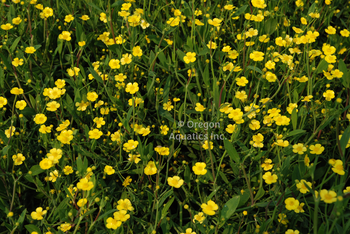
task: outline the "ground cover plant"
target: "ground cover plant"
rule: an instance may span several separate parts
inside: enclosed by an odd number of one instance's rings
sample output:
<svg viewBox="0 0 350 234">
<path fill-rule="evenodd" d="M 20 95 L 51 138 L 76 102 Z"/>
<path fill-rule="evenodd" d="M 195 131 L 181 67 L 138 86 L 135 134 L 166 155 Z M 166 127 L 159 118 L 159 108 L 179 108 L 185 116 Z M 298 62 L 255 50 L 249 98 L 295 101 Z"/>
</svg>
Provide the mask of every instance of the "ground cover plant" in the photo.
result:
<svg viewBox="0 0 350 234">
<path fill-rule="evenodd" d="M 187 233 L 272 233 L 299 234 L 350 233 L 349 185 L 350 107 L 349 33 L 350 15 L 350 1 L 334 0 L 227 1 L 107 0 L 48 1 L 44 0 L 1 0 L 0 8 L 0 233 L 56 234 L 61 233 Z"/>
</svg>

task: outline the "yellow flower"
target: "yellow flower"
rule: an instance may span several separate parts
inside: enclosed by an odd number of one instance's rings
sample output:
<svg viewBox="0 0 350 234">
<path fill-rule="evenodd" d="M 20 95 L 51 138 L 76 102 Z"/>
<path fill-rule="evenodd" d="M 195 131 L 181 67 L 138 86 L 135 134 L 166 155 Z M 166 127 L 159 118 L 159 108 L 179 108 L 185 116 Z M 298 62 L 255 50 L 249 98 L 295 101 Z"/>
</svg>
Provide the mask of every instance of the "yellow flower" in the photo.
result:
<svg viewBox="0 0 350 234">
<path fill-rule="evenodd" d="M 132 62 L 132 55 L 127 53 L 128 54 L 123 54 L 123 55 L 120 61 L 122 65 L 129 64 Z"/>
<path fill-rule="evenodd" d="M 285 225 L 290 221 L 287 220 L 287 216 L 285 214 L 281 213 L 278 215 L 279 219 L 278 217 L 278 222 L 279 222 Z"/>
<path fill-rule="evenodd" d="M 57 178 L 60 177 L 57 170 L 52 171 L 54 172 L 50 172 L 49 181 L 56 182 Z"/>
<path fill-rule="evenodd" d="M 87 44 L 86 43 L 85 41 L 81 41 L 77 43 L 79 44 L 78 45 L 81 47 L 82 47 Z"/>
<path fill-rule="evenodd" d="M 127 210 L 121 210 L 113 213 L 114 219 L 119 221 L 123 222 L 127 221 L 130 217 L 130 216 L 131 215 L 127 214 Z"/>
<path fill-rule="evenodd" d="M 16 108 L 20 110 L 23 110 L 26 106 L 27 105 L 25 101 L 23 100 L 19 100 L 21 101 L 17 101 L 16 104 Z"/>
<path fill-rule="evenodd" d="M 205 219 L 203 212 L 199 212 L 198 214 L 194 216 L 193 222 L 195 222 L 195 220 L 199 222 L 201 225 Z"/>
<path fill-rule="evenodd" d="M 66 31 L 64 31 L 60 34 L 59 35 L 59 39 L 66 40 L 66 41 L 70 41 L 71 40 L 71 36 L 70 32 Z"/>
<path fill-rule="evenodd" d="M 179 233 L 182 234 L 196 234 L 196 232 L 192 232 L 192 228 L 188 228 L 185 230 L 187 232 L 183 233 Z"/>
<path fill-rule="evenodd" d="M 209 19 L 208 22 L 209 24 L 215 27 L 220 27 L 220 25 L 222 21 L 221 19 L 215 18 L 213 20 Z"/>
<path fill-rule="evenodd" d="M 201 207 L 204 213 L 208 215 L 215 215 L 215 211 L 219 208 L 217 204 L 211 200 L 210 200 L 206 203 L 208 204 L 204 203 L 201 206 Z"/>
<path fill-rule="evenodd" d="M 78 76 L 79 74 L 80 68 L 76 67 L 73 67 L 73 69 L 71 68 L 67 69 L 67 72 L 69 76 L 73 77 L 74 76 Z"/>
<path fill-rule="evenodd" d="M 183 59 L 184 59 L 184 61 L 186 64 L 195 62 L 196 60 L 196 53 L 194 52 L 187 52 Z"/>
<path fill-rule="evenodd" d="M 82 178 L 77 184 L 77 188 L 82 190 L 87 191 L 91 190 L 94 186 L 93 182 L 90 181 L 86 178 Z"/>
<path fill-rule="evenodd" d="M 63 170 L 63 172 L 66 174 L 64 175 L 68 175 L 74 172 L 72 167 L 70 166 L 65 166 Z"/>
<path fill-rule="evenodd" d="M 184 181 L 185 180 L 182 180 L 179 176 L 175 176 L 173 177 L 169 177 L 168 180 L 167 179 L 169 185 L 176 188 L 180 188 L 183 185 Z"/>
<path fill-rule="evenodd" d="M 3 97 L 0 96 L 0 108 L 1 108 L 7 104 L 7 99 Z"/>
<path fill-rule="evenodd" d="M 198 162 L 195 164 L 196 165 L 192 167 L 193 172 L 197 175 L 204 175 L 208 172 L 207 171 L 205 168 L 206 167 L 206 163 L 202 162 Z"/>
<path fill-rule="evenodd" d="M 340 175 L 344 175 L 345 173 L 343 165 L 343 162 L 340 160 L 336 160 L 334 164 L 332 165 L 333 167 L 332 169 L 334 173 L 336 173 Z"/>
<path fill-rule="evenodd" d="M 100 13 L 100 20 L 105 23 L 107 23 L 107 18 L 105 13 Z"/>
<path fill-rule="evenodd" d="M 104 169 L 104 171 L 107 175 L 111 175 L 115 173 L 115 169 L 112 169 L 114 168 L 108 165 L 106 165 Z"/>
<path fill-rule="evenodd" d="M 178 17 L 175 18 L 171 17 L 167 22 L 167 24 L 173 27 L 178 26 L 180 22 L 180 18 Z"/>
<path fill-rule="evenodd" d="M 309 192 L 309 190 L 306 186 L 306 185 L 310 187 L 311 189 L 312 187 L 312 186 L 311 182 L 307 182 L 307 181 L 303 179 L 298 183 L 296 185 L 297 187 L 300 192 L 304 194 L 308 192 Z"/>
<path fill-rule="evenodd" d="M 17 155 L 13 155 L 12 158 L 14 162 L 14 165 L 21 165 L 25 159 L 26 158 L 22 155 L 24 154 L 18 153 Z"/>
<path fill-rule="evenodd" d="M 274 174 L 273 176 L 271 173 L 272 172 L 266 172 L 263 176 L 264 181 L 265 179 L 265 183 L 269 184 L 276 183 L 278 178 L 278 176 Z"/>
<path fill-rule="evenodd" d="M 286 234 L 299 234 L 299 231 L 297 230 L 288 229 L 285 233 Z"/>
<path fill-rule="evenodd" d="M 304 154 L 305 151 L 307 151 L 307 149 L 302 143 L 298 143 L 298 144 L 293 145 L 293 152 L 296 153 L 300 154 Z"/>
<path fill-rule="evenodd" d="M 325 32 L 328 34 L 333 35 L 331 34 L 336 34 L 336 29 L 334 27 L 330 26 L 328 26 L 326 30 L 325 28 Z"/>
<path fill-rule="evenodd" d="M 128 17 L 128 21 L 130 25 L 130 26 L 135 27 L 139 25 L 141 20 L 141 16 L 139 15 L 135 15 L 137 14 L 133 15 Z"/>
<path fill-rule="evenodd" d="M 300 18 L 302 24 L 305 25 L 307 25 L 308 24 L 306 18 L 302 17 L 301 16 L 301 20 Z"/>
<path fill-rule="evenodd" d="M 210 149 L 213 149 L 213 142 L 206 140 L 205 140 L 204 144 L 202 146 L 205 150 L 209 149 L 209 143 L 210 145 Z"/>
<path fill-rule="evenodd" d="M 139 154 L 133 155 L 134 154 L 130 154 L 129 153 L 128 158 L 129 156 L 128 161 L 132 162 L 136 162 L 134 163 L 136 164 L 141 161 L 140 156 Z"/>
<path fill-rule="evenodd" d="M 270 164 L 272 163 L 272 160 L 270 159 L 265 159 L 264 163 L 262 165 L 261 163 L 261 167 L 266 171 L 267 171 L 271 169 L 272 169 L 274 164 Z"/>
<path fill-rule="evenodd" d="M 326 203 L 333 203 L 337 201 L 337 194 L 333 191 L 329 191 L 325 189 L 324 189 L 320 191 L 321 200 L 325 202 Z"/>
<path fill-rule="evenodd" d="M 3 24 L 1 25 L 1 29 L 6 30 L 6 31 L 11 29 L 14 27 L 9 23 L 5 24 Z"/>
<path fill-rule="evenodd" d="M 122 225 L 122 222 L 115 219 L 111 217 L 110 217 L 105 221 L 107 222 L 106 227 L 109 229 L 113 229 L 115 230 Z"/>
<path fill-rule="evenodd" d="M 103 132 L 97 129 L 92 129 L 94 130 L 90 130 L 89 133 L 89 138 L 92 139 L 99 139 L 103 134 Z"/>
<path fill-rule="evenodd" d="M 10 93 L 16 95 L 24 94 L 23 93 L 23 89 L 15 87 L 11 89 Z"/>
<path fill-rule="evenodd" d="M 47 158 L 44 158 L 39 164 L 39 165 L 41 169 L 46 170 L 52 167 L 53 165 L 52 161 Z"/>
<path fill-rule="evenodd" d="M 134 56 L 137 57 L 135 56 L 141 57 L 143 53 L 142 48 L 141 50 L 140 46 L 137 46 L 133 48 L 133 56 Z"/>
<path fill-rule="evenodd" d="M 315 154 L 319 155 L 323 153 L 321 152 L 323 152 L 325 148 L 320 144 L 315 144 L 317 145 L 311 145 L 310 148 L 311 151 L 310 152 L 311 154 Z"/>
<path fill-rule="evenodd" d="M 71 229 L 72 226 L 70 226 L 72 225 L 66 222 L 65 223 L 60 225 L 60 229 L 62 232 L 66 232 Z"/>
<path fill-rule="evenodd" d="M 345 37 L 349 37 L 350 36 L 350 32 L 346 29 L 344 29 L 340 31 L 341 36 Z"/>
<path fill-rule="evenodd" d="M 12 65 L 16 67 L 23 65 L 23 59 L 16 58 L 12 61 Z"/>
<path fill-rule="evenodd" d="M 41 125 L 39 129 L 39 132 L 43 134 L 50 133 L 51 133 L 51 126 L 49 126 Z"/>
<path fill-rule="evenodd" d="M 37 124 L 44 124 L 46 122 L 47 118 L 44 114 L 36 114 L 35 119 L 34 117 L 34 122 Z"/>
<path fill-rule="evenodd" d="M 207 45 L 208 48 L 211 49 L 216 49 L 217 48 L 217 44 L 215 42 L 209 41 L 209 43 Z"/>
<path fill-rule="evenodd" d="M 68 15 L 66 15 L 64 21 L 68 23 L 74 20 L 74 17 L 70 14 Z"/>
<path fill-rule="evenodd" d="M 225 130 L 229 133 L 232 134 L 234 132 L 235 132 L 237 126 L 235 125 L 237 124 L 231 125 L 233 124 L 229 124 Z"/>
<path fill-rule="evenodd" d="M 87 199 L 85 198 L 81 199 L 79 199 L 79 201 L 77 203 L 78 206 L 81 207 L 85 206 L 86 203 L 87 205 Z"/>
<path fill-rule="evenodd" d="M 109 62 L 109 67 L 110 65 L 111 69 L 119 69 L 120 67 L 120 61 L 117 59 L 111 59 Z"/>
<path fill-rule="evenodd" d="M 97 97 L 98 99 L 98 94 L 95 92 L 88 92 L 87 95 L 87 99 L 92 102 L 96 101 Z"/>
<path fill-rule="evenodd" d="M 37 220 L 42 220 L 43 218 L 43 214 L 44 216 L 47 212 L 47 210 L 43 210 L 43 208 L 41 207 L 37 207 L 39 208 L 35 208 L 37 209 L 31 213 L 31 215 L 32 219 Z"/>
<path fill-rule="evenodd" d="M 90 19 L 88 15 L 84 15 L 80 17 L 82 18 L 81 19 L 85 21 L 89 20 Z"/>
<path fill-rule="evenodd" d="M 134 82 L 135 83 L 128 83 L 126 87 L 125 91 L 131 94 L 134 94 L 139 90 L 138 83 Z"/>
<path fill-rule="evenodd" d="M 327 91 L 323 93 L 323 98 L 324 96 L 327 101 L 331 101 L 331 98 L 332 100 L 335 96 L 334 91 L 332 90 L 325 90 Z"/>
<path fill-rule="evenodd" d="M 57 140 L 58 140 L 63 144 L 70 144 L 70 141 L 73 140 L 73 131 L 71 130 L 64 130 L 59 134 L 61 135 L 57 136 Z"/>
<path fill-rule="evenodd" d="M 50 101 L 52 102 L 47 103 L 47 110 L 49 111 L 53 111 L 53 112 L 57 110 L 60 106 L 60 105 L 59 103 L 55 101 Z"/>
<path fill-rule="evenodd" d="M 128 140 L 128 142 L 123 144 L 123 150 L 127 151 L 125 152 L 130 152 L 132 150 L 136 149 L 138 145 L 138 141 L 130 140 Z"/>
<path fill-rule="evenodd" d="M 129 199 L 121 199 L 117 202 L 118 206 L 117 204 L 117 208 L 120 212 L 122 210 L 129 211 L 127 210 L 132 211 L 135 209 L 132 206 L 132 205 Z"/>
<path fill-rule="evenodd" d="M 250 53 L 250 59 L 251 59 L 255 61 L 262 61 L 264 58 L 264 53 L 259 51 L 252 51 L 254 52 Z"/>
<path fill-rule="evenodd" d="M 286 208 L 286 209 L 290 210 L 294 210 L 298 208 L 299 206 L 299 201 L 293 198 L 288 198 L 285 200 Z"/>
<path fill-rule="evenodd" d="M 144 173 L 147 175 L 153 175 L 157 173 L 157 169 L 155 163 L 152 161 L 150 161 L 144 169 Z"/>
<path fill-rule="evenodd" d="M 238 86 L 242 86 L 242 87 L 246 86 L 247 83 L 248 85 L 248 79 L 247 81 L 246 77 L 243 76 L 239 78 L 236 78 L 236 83 Z"/>
<path fill-rule="evenodd" d="M 266 8 L 267 5 L 266 5 L 264 0 L 251 0 L 252 5 L 257 8 L 263 9 Z"/>
<path fill-rule="evenodd" d="M 53 16 L 53 9 L 48 7 L 47 6 L 44 10 L 43 8 L 42 14 L 43 12 L 44 17 L 47 18 L 51 16 Z"/>
<path fill-rule="evenodd" d="M 308 156 L 309 155 L 305 155 L 304 159 L 304 163 L 308 168 L 310 165 L 310 160 Z"/>
<path fill-rule="evenodd" d="M 200 103 L 196 103 L 196 105 L 195 110 L 199 112 L 203 112 L 206 108 L 201 104 Z"/>
<path fill-rule="evenodd" d="M 127 175 L 127 179 L 126 177 L 122 185 L 125 187 L 127 187 L 129 185 L 131 185 L 129 184 L 133 181 L 132 180 L 129 175 L 128 177 Z"/>
</svg>

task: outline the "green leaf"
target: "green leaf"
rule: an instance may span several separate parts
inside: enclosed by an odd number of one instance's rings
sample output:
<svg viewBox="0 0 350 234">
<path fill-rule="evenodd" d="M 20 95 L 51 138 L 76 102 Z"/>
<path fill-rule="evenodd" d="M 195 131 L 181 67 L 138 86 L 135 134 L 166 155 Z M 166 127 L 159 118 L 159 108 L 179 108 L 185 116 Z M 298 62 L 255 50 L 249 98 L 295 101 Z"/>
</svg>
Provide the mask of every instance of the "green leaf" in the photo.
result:
<svg viewBox="0 0 350 234">
<path fill-rule="evenodd" d="M 173 190 L 172 189 L 162 194 L 158 204 L 157 206 L 158 210 L 163 204 L 168 197 L 173 194 Z"/>
<path fill-rule="evenodd" d="M 307 131 L 300 129 L 296 130 L 294 130 L 288 133 L 287 136 L 287 137 L 291 137 L 291 136 L 303 133 L 304 133 Z"/>
<path fill-rule="evenodd" d="M 206 47 L 202 48 L 200 52 L 199 51 L 198 56 L 202 56 L 207 54 L 210 53 L 210 49 Z"/>
<path fill-rule="evenodd" d="M 186 57 L 186 54 L 182 51 L 178 49 L 176 52 L 179 57 L 181 61 L 185 61 L 183 59 L 185 55 Z"/>
<path fill-rule="evenodd" d="M 236 17 L 240 15 L 245 11 L 248 6 L 249 5 L 244 5 L 241 7 L 236 11 L 235 12 L 231 17 L 234 18 L 232 17 Z"/>
<path fill-rule="evenodd" d="M 265 191 L 263 187 L 264 186 L 261 186 L 258 191 L 254 199 L 254 201 L 256 201 L 262 197 L 264 196 L 265 192 Z"/>
<path fill-rule="evenodd" d="M 89 5 L 94 8 L 101 12 L 105 12 L 103 10 L 98 7 L 93 3 L 92 2 L 88 2 L 88 6 Z"/>
<path fill-rule="evenodd" d="M 209 75 L 209 67 L 207 64 L 204 70 L 203 78 L 204 82 L 208 88 L 210 86 Z"/>
<path fill-rule="evenodd" d="M 217 191 L 218 193 L 218 189 L 219 190 L 221 186 L 218 186 L 215 190 L 210 193 L 210 194 L 206 199 L 207 203 L 210 199 L 211 201 L 211 199 L 216 193 Z M 207 173 L 208 175 L 209 170 Z"/>
<path fill-rule="evenodd" d="M 339 60 L 338 68 L 342 73 L 343 71 L 342 82 L 343 86 L 347 88 L 350 88 L 350 79 L 348 71 L 346 65 L 342 59 Z"/>
<path fill-rule="evenodd" d="M 122 5 L 124 2 L 124 0 L 119 0 L 117 1 L 111 5 L 112 8 L 115 7 Z"/>
<path fill-rule="evenodd" d="M 167 212 L 174 201 L 175 197 L 172 197 L 167 203 L 162 210 L 162 214 L 161 218 L 163 219 L 165 216 L 166 218 Z"/>
<path fill-rule="evenodd" d="M 277 20 L 272 18 L 269 18 L 265 23 L 265 30 L 266 34 L 267 34 L 271 35 L 276 29 L 277 24 Z"/>
<path fill-rule="evenodd" d="M 171 77 L 169 76 L 166 81 L 163 92 L 163 103 L 167 103 L 168 101 L 169 94 L 171 81 Z"/>
<path fill-rule="evenodd" d="M 19 36 L 12 44 L 10 48 L 11 53 L 12 53 L 16 50 L 15 49 L 19 42 L 21 38 Z"/>
<path fill-rule="evenodd" d="M 77 169 L 81 175 L 83 172 L 83 162 L 80 156 L 78 156 L 78 159 L 76 161 L 77 165 Z"/>
<path fill-rule="evenodd" d="M 12 71 L 12 67 L 9 62 L 7 58 L 6 58 L 4 53 L 0 53 L 0 56 L 3 62 L 7 68 L 7 70 L 8 70 Z"/>
<path fill-rule="evenodd" d="M 99 83 L 103 84 L 103 80 L 102 79 L 95 70 L 90 67 L 88 68 L 90 72 L 93 76 Z"/>
<path fill-rule="evenodd" d="M 6 87 L 4 85 L 5 78 L 4 71 L 2 68 L 2 67 L 0 67 L 0 87 L 2 88 Z"/>
<path fill-rule="evenodd" d="M 324 69 L 326 72 L 328 68 L 328 63 L 323 59 L 318 65 L 317 69 L 316 70 L 316 74 L 323 73 Z"/>
<path fill-rule="evenodd" d="M 240 200 L 240 196 L 236 195 L 238 196 L 236 196 L 232 198 L 228 201 L 225 204 L 221 211 L 221 219 L 225 219 L 225 221 L 229 219 L 234 213 L 239 204 Z"/>
<path fill-rule="evenodd" d="M 348 126 L 342 135 L 341 139 L 340 140 L 341 152 L 342 150 L 343 155 L 345 155 L 345 152 L 346 146 L 350 138 L 350 126 Z"/>
<path fill-rule="evenodd" d="M 41 234 L 41 232 L 39 228 L 35 225 L 31 224 L 27 225 L 25 225 L 25 227 L 29 233 L 36 232 L 39 234 Z"/>
<path fill-rule="evenodd" d="M 25 215 L 27 211 L 28 210 L 24 209 L 21 214 L 17 221 L 19 224 L 22 224 L 24 220 L 25 216 Z"/>
<path fill-rule="evenodd" d="M 224 140 L 224 145 L 225 149 L 229 155 L 231 159 L 237 163 L 240 163 L 240 158 L 236 150 L 233 146 L 232 143 L 227 140 Z"/>
<path fill-rule="evenodd" d="M 263 75 L 263 72 L 258 68 L 254 66 L 247 66 L 247 69 L 253 70 Z"/>
<path fill-rule="evenodd" d="M 45 171 L 39 167 L 41 166 L 37 165 L 35 165 L 31 167 L 30 170 L 32 173 L 31 175 L 34 176 L 39 174 Z"/>
<path fill-rule="evenodd" d="M 292 111 L 292 116 L 291 114 L 292 120 L 293 130 L 296 130 L 297 126 L 297 114 L 296 109 L 295 107 Z"/>
</svg>

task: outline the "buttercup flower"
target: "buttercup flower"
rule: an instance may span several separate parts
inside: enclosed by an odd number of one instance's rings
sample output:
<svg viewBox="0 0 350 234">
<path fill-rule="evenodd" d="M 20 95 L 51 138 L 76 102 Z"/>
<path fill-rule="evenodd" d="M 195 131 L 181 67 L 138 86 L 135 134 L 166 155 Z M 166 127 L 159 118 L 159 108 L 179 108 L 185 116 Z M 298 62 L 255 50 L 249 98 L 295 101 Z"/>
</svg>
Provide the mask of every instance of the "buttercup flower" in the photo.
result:
<svg viewBox="0 0 350 234">
<path fill-rule="evenodd" d="M 215 215 L 215 211 L 219 208 L 217 204 L 211 200 L 210 199 L 207 203 L 203 203 L 201 206 L 202 209 L 205 214 L 210 215 Z"/>
<path fill-rule="evenodd" d="M 173 187 L 178 188 L 180 188 L 184 182 L 184 180 L 182 180 L 179 176 L 175 176 L 173 177 L 169 177 L 168 180 L 168 184 Z"/>
<path fill-rule="evenodd" d="M 197 175 L 205 175 L 207 172 L 206 168 L 205 170 L 206 164 L 203 162 L 198 162 L 195 164 L 196 165 L 192 167 L 193 172 Z"/>
</svg>

